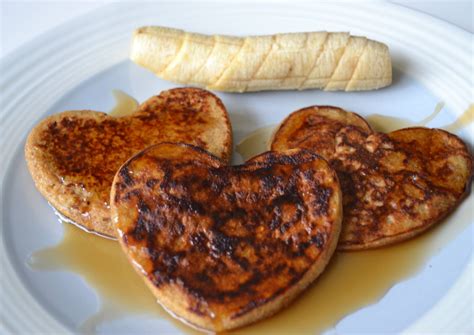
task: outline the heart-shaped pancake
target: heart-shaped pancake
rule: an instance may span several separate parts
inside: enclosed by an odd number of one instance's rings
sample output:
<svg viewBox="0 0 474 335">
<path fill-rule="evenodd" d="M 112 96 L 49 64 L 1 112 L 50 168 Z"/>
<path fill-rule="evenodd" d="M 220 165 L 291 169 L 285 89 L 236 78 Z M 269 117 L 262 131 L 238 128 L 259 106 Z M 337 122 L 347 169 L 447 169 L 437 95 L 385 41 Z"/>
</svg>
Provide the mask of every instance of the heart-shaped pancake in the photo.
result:
<svg viewBox="0 0 474 335">
<path fill-rule="evenodd" d="M 342 214 L 342 198 L 336 174 L 322 158 L 308 151 L 292 150 L 285 153 L 265 153 L 239 166 L 226 166 L 219 160 L 202 150 L 188 145 L 167 143 L 154 146 L 139 153 L 122 166 L 115 177 L 111 193 L 111 214 L 119 233 L 119 241 L 131 261 L 162 305 L 178 318 L 198 328 L 214 331 L 236 328 L 271 315 L 287 304 L 323 271 L 337 244 Z"/>
<path fill-rule="evenodd" d="M 343 193 L 344 215 L 341 235 L 338 248 L 344 250 L 352 250 L 373 248 L 405 240 L 421 233 L 452 212 L 468 191 L 472 174 L 472 158 L 465 144 L 458 137 L 443 130 L 417 127 L 398 130 L 387 134 L 373 132 L 365 123 L 349 121 L 355 114 L 342 111 L 338 108 L 322 107 L 314 106 L 295 112 L 282 123 L 274 136 L 270 149 L 278 151 L 299 148 L 310 149 L 326 158 L 337 172 Z M 340 117 L 340 113 L 347 113 L 347 118 Z"/>
<path fill-rule="evenodd" d="M 145 101 L 131 116 L 111 117 L 104 113 L 92 111 L 69 111 L 53 115 L 40 122 L 31 132 L 26 142 L 25 151 L 28 167 L 38 189 L 59 213 L 89 231 L 108 237 L 115 237 L 116 231 L 110 220 L 110 189 L 114 175 L 122 164 L 133 155 L 151 145 L 167 141 L 178 141 L 197 145 L 209 151 L 225 161 L 230 159 L 232 144 L 232 131 L 226 110 L 220 99 L 208 91 L 192 88 L 179 88 L 166 91 Z"/>
</svg>

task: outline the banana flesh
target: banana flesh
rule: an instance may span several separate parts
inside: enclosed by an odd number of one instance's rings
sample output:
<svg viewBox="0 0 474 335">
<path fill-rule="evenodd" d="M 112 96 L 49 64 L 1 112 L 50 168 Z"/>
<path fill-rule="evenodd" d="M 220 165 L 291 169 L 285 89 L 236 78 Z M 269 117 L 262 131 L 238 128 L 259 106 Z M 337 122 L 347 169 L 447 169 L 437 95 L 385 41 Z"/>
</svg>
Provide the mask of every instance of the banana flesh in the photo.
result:
<svg viewBox="0 0 474 335">
<path fill-rule="evenodd" d="M 271 35 L 236 37 L 219 35 L 209 36 L 166 27 L 141 27 L 134 32 L 130 56 L 131 60 L 152 71 L 160 78 L 183 84 L 192 85 L 214 90 L 230 92 L 239 92 L 269 90 L 314 89 L 355 91 L 375 89 L 390 85 L 392 78 L 391 60 L 388 48 L 385 44 L 361 37 L 342 32 L 325 32 L 287 33 Z"/>
</svg>

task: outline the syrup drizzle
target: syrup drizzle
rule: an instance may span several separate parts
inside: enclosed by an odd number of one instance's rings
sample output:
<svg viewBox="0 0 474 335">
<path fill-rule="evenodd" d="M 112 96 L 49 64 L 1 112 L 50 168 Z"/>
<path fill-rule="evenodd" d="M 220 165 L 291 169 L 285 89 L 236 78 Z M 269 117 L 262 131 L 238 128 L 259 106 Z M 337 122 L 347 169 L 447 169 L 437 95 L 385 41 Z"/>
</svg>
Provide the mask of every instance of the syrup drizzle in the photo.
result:
<svg viewBox="0 0 474 335">
<path fill-rule="evenodd" d="M 121 117 L 126 116 L 131 114 L 135 111 L 139 104 L 137 100 L 132 97 L 124 92 L 120 90 L 113 90 L 112 93 L 115 99 L 115 105 L 112 110 L 110 110 L 108 114 L 115 117 Z"/>
<path fill-rule="evenodd" d="M 239 153 L 243 160 L 245 161 L 252 157 L 269 150 L 270 144 L 273 134 L 276 129 L 276 125 L 270 125 L 258 129 L 251 133 L 236 145 L 236 152 Z"/>
<path fill-rule="evenodd" d="M 373 128 L 375 130 L 379 132 L 390 132 L 399 129 L 408 127 L 421 126 L 425 126 L 437 116 L 442 110 L 444 106 L 444 102 L 439 102 L 435 107 L 434 111 L 429 115 L 425 118 L 417 122 L 412 121 L 404 118 L 400 118 L 378 114 L 369 115 L 366 119 Z"/>
<path fill-rule="evenodd" d="M 470 104 L 467 110 L 462 114 L 452 123 L 442 128 L 450 132 L 455 132 L 474 122 L 474 104 Z"/>
</svg>

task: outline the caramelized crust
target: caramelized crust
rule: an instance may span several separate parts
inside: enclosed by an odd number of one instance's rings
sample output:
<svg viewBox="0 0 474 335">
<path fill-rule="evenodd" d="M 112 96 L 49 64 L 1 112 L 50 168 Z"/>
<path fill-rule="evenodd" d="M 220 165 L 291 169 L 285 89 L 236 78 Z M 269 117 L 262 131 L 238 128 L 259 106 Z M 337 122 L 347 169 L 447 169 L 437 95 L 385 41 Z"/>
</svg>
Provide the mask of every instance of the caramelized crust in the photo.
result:
<svg viewBox="0 0 474 335">
<path fill-rule="evenodd" d="M 110 221 L 109 205 L 110 187 L 114 176 L 119 167 L 132 155 L 151 145 L 165 141 L 178 141 L 198 145 L 226 161 L 230 160 L 231 148 L 231 128 L 226 110 L 219 98 L 204 90 L 191 88 L 180 88 L 163 92 L 145 102 L 130 116 L 115 118 L 100 112 L 88 111 L 69 111 L 50 116 L 38 124 L 30 133 L 25 148 L 28 166 L 37 187 L 52 205 L 62 214 L 86 229 L 110 237 L 115 237 L 115 230 Z"/>
<path fill-rule="evenodd" d="M 313 129 L 311 137 L 306 129 L 299 132 L 295 129 L 290 139 L 283 136 L 284 132 L 277 133 L 272 148 L 285 149 L 299 147 L 310 148 L 313 144 L 315 152 L 323 154 L 337 172 L 343 193 L 344 217 L 338 249 L 353 250 L 377 247 L 405 240 L 422 232 L 438 222 L 453 210 L 466 193 L 469 187 L 472 173 L 472 158 L 463 142 L 454 135 L 440 129 L 416 128 L 403 129 L 387 134 L 375 133 L 361 127 L 352 125 L 341 127 L 337 123 L 333 128 L 340 128 L 334 135 L 319 131 L 316 124 Z M 309 115 L 295 115 L 299 122 Z M 325 145 L 334 141 L 334 148 Z M 289 120 L 290 127 L 296 122 Z M 327 118 L 324 124 L 332 121 Z M 283 124 L 280 129 L 285 128 L 287 124 Z"/>
<path fill-rule="evenodd" d="M 163 306 L 185 321 L 203 329 L 218 331 L 239 327 L 272 314 L 285 305 L 319 275 L 326 265 L 337 244 L 342 213 L 341 194 L 336 174 L 322 158 L 307 151 L 294 150 L 284 153 L 267 152 L 240 166 L 226 166 L 219 160 L 195 147 L 176 144 L 160 144 L 143 151 L 124 164 L 115 177 L 111 194 L 111 213 L 119 233 L 119 241 L 133 263 Z"/>
</svg>

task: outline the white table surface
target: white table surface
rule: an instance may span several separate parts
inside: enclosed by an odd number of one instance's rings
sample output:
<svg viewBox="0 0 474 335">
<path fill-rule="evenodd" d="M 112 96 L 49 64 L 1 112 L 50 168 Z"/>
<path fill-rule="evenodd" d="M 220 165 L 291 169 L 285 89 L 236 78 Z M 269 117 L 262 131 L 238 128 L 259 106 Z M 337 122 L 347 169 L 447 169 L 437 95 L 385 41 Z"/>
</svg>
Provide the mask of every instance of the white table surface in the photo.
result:
<svg viewBox="0 0 474 335">
<path fill-rule="evenodd" d="M 83 15 L 100 7 L 114 2 L 110 0 L 92 1 L 57 1 L 53 2 L 41 1 L 8 1 L 0 0 L 0 58 L 43 33 L 51 29 L 78 16 Z M 472 33 L 473 31 L 473 0 L 420 0 L 415 1 L 399 0 L 391 1 L 391 2 L 420 11 L 444 20 Z"/>
</svg>

